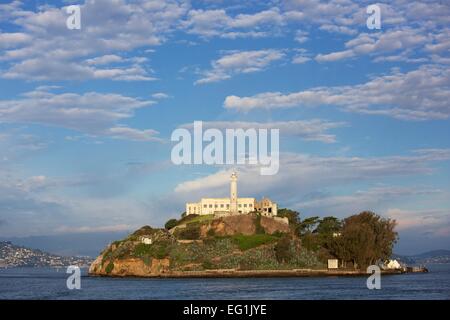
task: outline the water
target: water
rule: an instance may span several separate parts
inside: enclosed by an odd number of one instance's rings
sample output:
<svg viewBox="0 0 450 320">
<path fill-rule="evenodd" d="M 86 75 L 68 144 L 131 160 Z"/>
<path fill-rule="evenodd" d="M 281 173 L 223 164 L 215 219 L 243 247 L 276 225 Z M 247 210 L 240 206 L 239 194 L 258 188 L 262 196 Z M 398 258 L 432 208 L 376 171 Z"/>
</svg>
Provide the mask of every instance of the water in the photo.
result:
<svg viewBox="0 0 450 320">
<path fill-rule="evenodd" d="M 153 279 L 131 278 L 108 278 L 90 277 L 86 275 L 86 270 L 82 270 L 81 290 L 68 290 L 66 286 L 67 275 L 64 269 L 32 268 L 0 269 L 0 299 L 450 299 L 450 264 L 428 265 L 430 273 L 426 274 L 410 274 L 382 276 L 380 290 L 367 290 L 365 277 L 287 278 L 210 279 Z"/>
</svg>

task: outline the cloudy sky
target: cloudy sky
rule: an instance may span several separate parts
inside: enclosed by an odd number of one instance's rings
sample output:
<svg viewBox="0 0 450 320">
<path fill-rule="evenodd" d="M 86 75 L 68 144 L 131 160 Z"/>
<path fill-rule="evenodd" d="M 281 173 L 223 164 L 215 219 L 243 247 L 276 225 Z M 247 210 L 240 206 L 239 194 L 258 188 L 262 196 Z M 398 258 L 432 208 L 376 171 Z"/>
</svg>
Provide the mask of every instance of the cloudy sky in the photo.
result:
<svg viewBox="0 0 450 320">
<path fill-rule="evenodd" d="M 369 30 L 366 25 L 368 1 L 350 0 L 323 1 L 315 0 L 229 1 L 213 0 L 195 1 L 157 0 L 5 1 L 0 2 L 0 236 L 17 237 L 132 230 L 144 224 L 158 226 L 183 212 L 185 201 L 196 201 L 202 196 L 227 196 L 231 166 L 173 165 L 170 156 L 173 145 L 169 137 L 176 128 L 190 126 L 196 119 L 213 128 L 280 128 L 280 169 L 277 175 L 261 176 L 257 166 L 238 166 L 240 196 L 269 196 L 281 206 L 299 210 L 303 217 L 315 215 L 345 217 L 367 209 L 397 220 L 400 239 L 396 251 L 406 253 L 450 247 L 450 66 L 450 5 L 444 1 L 420 1 L 398 0 L 381 3 L 381 30 Z M 81 30 L 68 30 L 66 7 L 73 4 L 81 6 Z"/>
</svg>

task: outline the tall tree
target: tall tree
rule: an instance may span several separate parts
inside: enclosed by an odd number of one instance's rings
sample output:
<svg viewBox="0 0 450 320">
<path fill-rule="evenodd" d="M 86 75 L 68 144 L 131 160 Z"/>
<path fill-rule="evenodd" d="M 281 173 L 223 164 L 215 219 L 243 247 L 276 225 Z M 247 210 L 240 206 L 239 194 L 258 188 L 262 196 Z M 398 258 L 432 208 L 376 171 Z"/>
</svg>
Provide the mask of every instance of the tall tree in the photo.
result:
<svg viewBox="0 0 450 320">
<path fill-rule="evenodd" d="M 319 222 L 320 220 L 318 216 L 313 216 L 315 217 L 310 217 L 305 219 L 300 222 L 299 227 L 299 232 L 300 236 L 311 233 L 315 228 L 315 227 Z"/>
<path fill-rule="evenodd" d="M 319 221 L 317 226 L 314 232 L 323 235 L 331 235 L 331 236 L 336 233 L 340 232 L 342 226 L 342 222 L 337 218 L 332 216 L 327 216 L 329 217 L 325 217 Z"/>
<path fill-rule="evenodd" d="M 354 215 L 344 219 L 342 229 L 341 235 L 337 237 L 333 247 L 335 255 L 342 259 L 347 261 L 352 260 L 357 267 L 364 268 L 380 259 L 388 259 L 392 254 L 392 249 L 398 238 L 398 234 L 394 231 L 396 224 L 395 220 L 383 218 L 370 211 L 364 211 L 357 215 Z"/>
</svg>

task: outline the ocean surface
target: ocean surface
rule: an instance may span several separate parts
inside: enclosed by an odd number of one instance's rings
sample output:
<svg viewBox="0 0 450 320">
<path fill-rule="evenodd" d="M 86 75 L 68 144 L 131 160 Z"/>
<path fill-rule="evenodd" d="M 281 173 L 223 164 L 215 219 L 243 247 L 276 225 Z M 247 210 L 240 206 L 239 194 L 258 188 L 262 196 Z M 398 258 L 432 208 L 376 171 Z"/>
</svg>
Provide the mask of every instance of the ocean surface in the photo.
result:
<svg viewBox="0 0 450 320">
<path fill-rule="evenodd" d="M 381 290 L 369 290 L 366 285 L 367 277 L 278 278 L 218 279 L 155 279 L 133 278 L 104 278 L 87 276 L 87 269 L 82 269 L 81 289 L 69 290 L 66 285 L 68 275 L 65 269 L 37 268 L 22 268 L 0 269 L 0 299 L 450 299 L 450 264 L 427 265 L 431 272 L 424 274 L 385 275 L 381 277 Z"/>
</svg>

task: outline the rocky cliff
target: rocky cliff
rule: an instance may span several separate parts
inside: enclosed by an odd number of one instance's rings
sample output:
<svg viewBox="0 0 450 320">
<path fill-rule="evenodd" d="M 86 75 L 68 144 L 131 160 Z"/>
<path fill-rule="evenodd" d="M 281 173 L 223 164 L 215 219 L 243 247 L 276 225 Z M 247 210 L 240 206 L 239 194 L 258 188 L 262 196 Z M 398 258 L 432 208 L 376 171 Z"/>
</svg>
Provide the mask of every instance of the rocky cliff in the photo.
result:
<svg viewBox="0 0 450 320">
<path fill-rule="evenodd" d="M 286 221 L 253 214 L 222 217 L 206 216 L 189 216 L 180 220 L 178 224 L 169 230 L 163 229 L 157 229 L 147 226 L 141 228 L 122 240 L 111 243 L 97 258 L 90 267 L 89 271 L 90 275 L 111 276 L 157 276 L 194 271 L 217 270 L 281 270 L 322 266 L 315 256 L 302 249 L 300 241 L 293 235 Z"/>
</svg>

